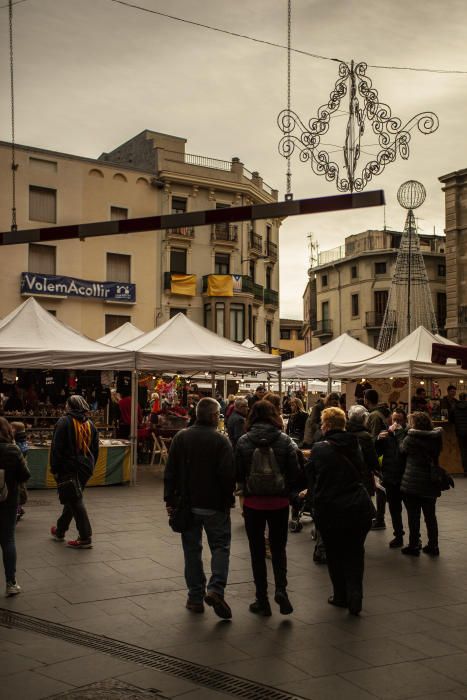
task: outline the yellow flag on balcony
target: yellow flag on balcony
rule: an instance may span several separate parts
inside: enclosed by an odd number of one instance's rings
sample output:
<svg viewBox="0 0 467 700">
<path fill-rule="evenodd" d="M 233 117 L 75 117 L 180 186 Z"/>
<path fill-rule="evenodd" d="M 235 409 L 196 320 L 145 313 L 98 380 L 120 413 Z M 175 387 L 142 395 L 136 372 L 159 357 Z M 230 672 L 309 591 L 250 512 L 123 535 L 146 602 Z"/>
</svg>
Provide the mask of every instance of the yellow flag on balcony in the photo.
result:
<svg viewBox="0 0 467 700">
<path fill-rule="evenodd" d="M 208 275 L 207 296 L 213 296 L 226 297 L 233 296 L 233 279 L 231 275 L 212 275 Z"/>
<path fill-rule="evenodd" d="M 188 296 L 196 296 L 196 275 L 176 274 L 171 274 L 171 293 L 176 294 Z"/>
</svg>

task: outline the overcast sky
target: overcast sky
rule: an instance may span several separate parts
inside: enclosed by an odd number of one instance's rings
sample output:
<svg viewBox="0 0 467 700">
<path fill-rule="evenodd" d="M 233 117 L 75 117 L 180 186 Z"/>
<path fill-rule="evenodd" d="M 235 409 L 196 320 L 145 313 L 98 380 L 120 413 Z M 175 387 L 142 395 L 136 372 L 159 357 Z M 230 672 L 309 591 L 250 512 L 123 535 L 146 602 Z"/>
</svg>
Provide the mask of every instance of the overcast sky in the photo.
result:
<svg viewBox="0 0 467 700">
<path fill-rule="evenodd" d="M 286 163 L 276 148 L 281 135 L 276 122 L 277 115 L 286 105 L 286 51 L 152 15 L 105 0 L 28 0 L 15 6 L 16 136 L 18 143 L 92 157 L 115 147 L 146 128 L 188 138 L 186 152 L 227 159 L 237 155 L 250 170 L 258 170 L 266 182 L 284 194 Z M 293 0 L 293 46 L 314 53 L 371 64 L 467 70 L 467 0 Z M 404 122 L 420 111 L 435 111 L 440 119 L 440 129 L 429 137 L 413 132 L 409 161 L 396 160 L 368 187 L 386 190 L 386 226 L 401 229 L 405 214 L 396 202 L 397 189 L 406 179 L 420 179 L 427 189 L 427 201 L 418 212 L 421 230 L 441 233 L 444 225 L 444 198 L 437 176 L 467 167 L 466 113 L 467 99 L 467 75 L 448 75 L 370 68 L 368 72 L 380 96 Z M 312 232 L 323 250 L 342 244 L 346 235 L 384 226 L 383 208 L 291 218 L 282 225 L 280 237 L 281 273 L 281 317 L 302 318 L 302 296 L 308 275 L 308 234 Z M 286 44 L 286 0 L 136 0 L 136 4 L 195 21 L 274 42 Z M 306 123 L 325 102 L 337 77 L 338 64 L 295 54 L 292 58 L 292 105 Z M 8 11 L 0 9 L 0 139 L 9 141 Z M 310 166 L 295 159 L 292 164 L 294 198 L 336 193 L 334 185 L 313 174 Z M 346 118 L 341 116 L 333 126 L 332 143 L 344 143 Z M 377 142 L 370 132 L 367 144 Z"/>
</svg>

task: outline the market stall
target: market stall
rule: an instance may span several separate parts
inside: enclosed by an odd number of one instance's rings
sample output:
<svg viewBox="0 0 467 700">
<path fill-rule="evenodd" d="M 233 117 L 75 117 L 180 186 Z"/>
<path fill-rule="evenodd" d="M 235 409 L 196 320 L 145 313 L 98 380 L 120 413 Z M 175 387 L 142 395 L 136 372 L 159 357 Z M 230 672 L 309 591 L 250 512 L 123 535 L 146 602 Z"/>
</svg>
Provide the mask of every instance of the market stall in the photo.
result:
<svg viewBox="0 0 467 700">
<path fill-rule="evenodd" d="M 114 347 L 118 347 L 136 338 L 144 333 L 144 332 L 129 322 L 126 322 L 97 340 L 99 342 Z"/>
</svg>

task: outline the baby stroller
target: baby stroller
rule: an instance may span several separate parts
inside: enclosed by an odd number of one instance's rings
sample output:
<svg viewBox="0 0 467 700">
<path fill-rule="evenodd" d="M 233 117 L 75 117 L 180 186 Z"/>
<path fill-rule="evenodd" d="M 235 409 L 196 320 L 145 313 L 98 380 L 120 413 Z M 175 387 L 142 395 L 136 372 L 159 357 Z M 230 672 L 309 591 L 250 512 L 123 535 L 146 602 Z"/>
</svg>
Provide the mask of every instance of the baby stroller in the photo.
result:
<svg viewBox="0 0 467 700">
<path fill-rule="evenodd" d="M 291 497 L 291 519 L 289 523 L 289 529 L 291 533 L 299 533 L 303 528 L 302 518 L 304 517 L 309 521 L 311 521 L 311 535 L 312 539 L 316 540 L 316 530 L 311 511 L 311 503 L 306 494 L 302 496 L 301 492 Z"/>
</svg>

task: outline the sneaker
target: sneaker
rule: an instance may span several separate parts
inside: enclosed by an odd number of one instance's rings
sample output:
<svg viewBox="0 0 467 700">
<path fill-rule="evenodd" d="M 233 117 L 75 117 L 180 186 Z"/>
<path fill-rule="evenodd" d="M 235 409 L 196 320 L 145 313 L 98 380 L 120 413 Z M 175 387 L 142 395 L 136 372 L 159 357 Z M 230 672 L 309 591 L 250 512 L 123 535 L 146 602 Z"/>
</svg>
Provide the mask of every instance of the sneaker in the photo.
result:
<svg viewBox="0 0 467 700">
<path fill-rule="evenodd" d="M 402 554 L 412 556 L 419 557 L 420 553 L 420 549 L 417 547 L 405 546 L 407 547 L 404 547 L 400 550 Z"/>
<path fill-rule="evenodd" d="M 232 619 L 232 613 L 231 609 L 223 597 L 219 594 L 215 592 L 210 592 L 205 596 L 204 600 L 206 604 L 214 609 L 215 614 L 219 617 L 223 619 Z"/>
<path fill-rule="evenodd" d="M 292 614 L 293 610 L 293 607 L 291 603 L 285 590 L 278 590 L 275 594 L 274 601 L 279 605 L 280 613 L 284 615 Z"/>
<path fill-rule="evenodd" d="M 328 599 L 328 604 L 332 605 L 337 607 L 346 608 L 348 607 L 346 601 L 342 599 L 337 598 L 333 595 L 330 595 Z"/>
<path fill-rule="evenodd" d="M 249 610 L 254 614 L 261 616 L 268 617 L 272 615 L 272 612 L 270 604 L 267 598 L 263 600 L 257 599 L 249 605 Z"/>
<path fill-rule="evenodd" d="M 421 549 L 424 553 L 434 557 L 436 557 L 440 555 L 439 547 L 438 546 L 427 545 Z"/>
<path fill-rule="evenodd" d="M 386 529 L 386 526 L 385 521 L 379 521 L 375 519 L 372 524 L 371 526 L 371 530 L 382 530 Z"/>
<path fill-rule="evenodd" d="M 57 526 L 52 526 L 50 530 L 50 533 L 53 539 L 60 542 L 63 542 L 65 538 L 64 535 L 60 535 L 57 530 Z"/>
<path fill-rule="evenodd" d="M 82 540 L 78 538 L 79 539 L 73 540 L 71 540 L 67 542 L 67 546 L 71 548 L 78 549 L 88 549 L 92 548 L 92 544 L 91 540 Z"/>
<path fill-rule="evenodd" d="M 6 596 L 9 597 L 17 595 L 21 593 L 22 592 L 22 588 L 15 582 L 7 582 L 6 587 Z"/>
<path fill-rule="evenodd" d="M 205 610 L 204 605 L 202 601 L 194 601 L 188 597 L 186 604 L 186 608 L 191 612 L 199 614 L 204 613 Z"/>
<path fill-rule="evenodd" d="M 403 547 L 403 537 L 399 537 L 397 536 L 392 540 L 390 541 L 389 546 L 391 548 L 399 548 Z"/>
</svg>

